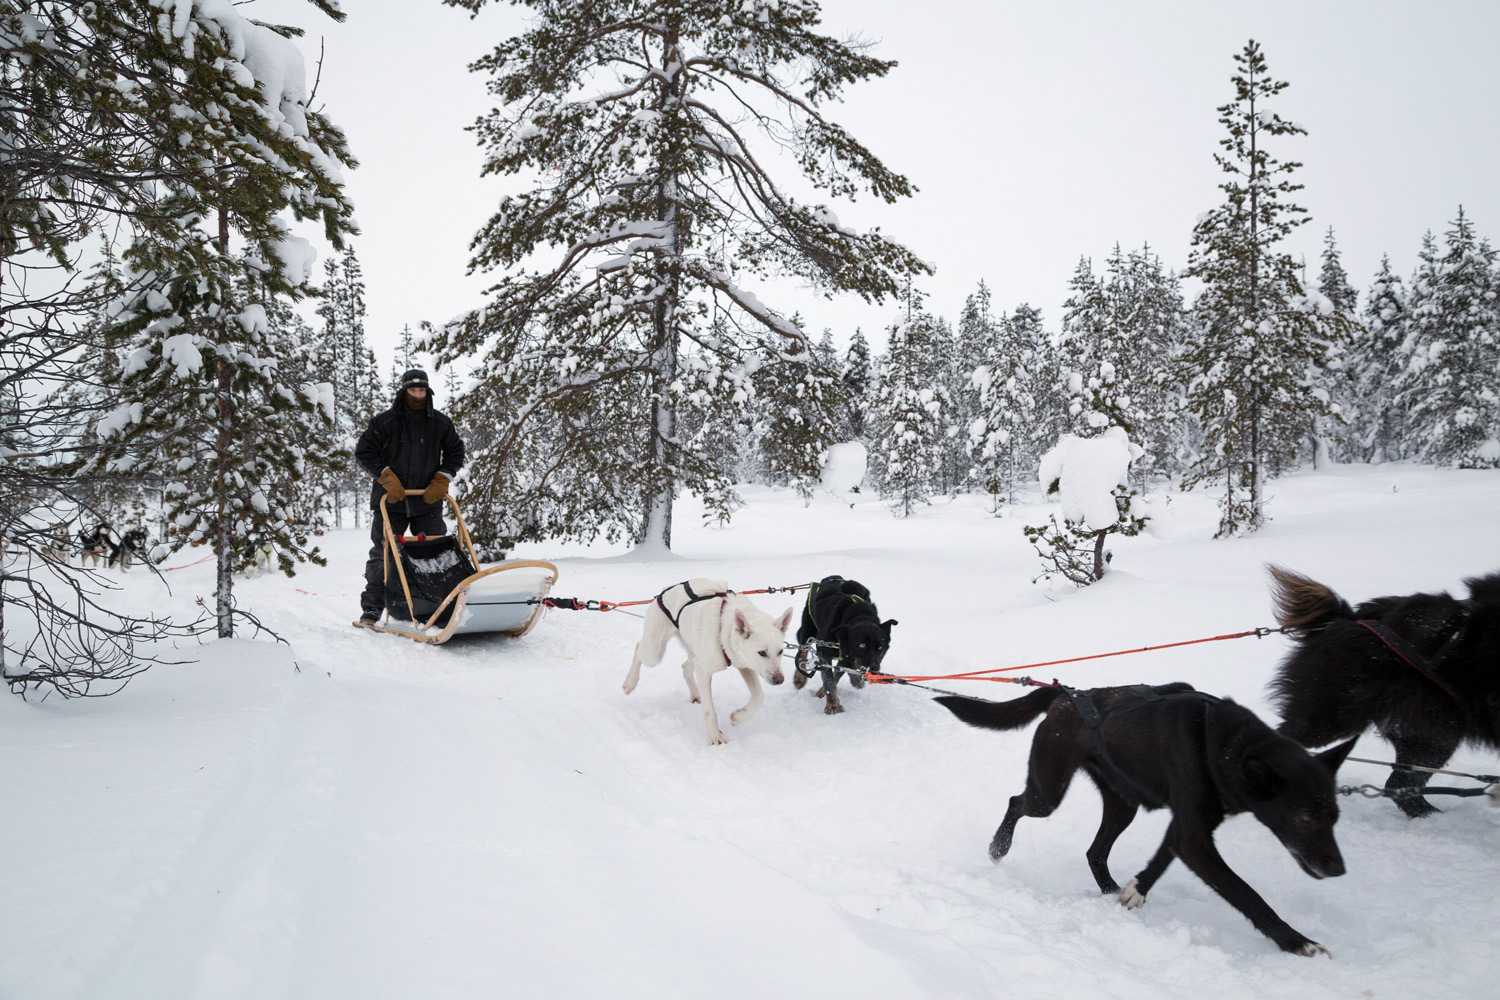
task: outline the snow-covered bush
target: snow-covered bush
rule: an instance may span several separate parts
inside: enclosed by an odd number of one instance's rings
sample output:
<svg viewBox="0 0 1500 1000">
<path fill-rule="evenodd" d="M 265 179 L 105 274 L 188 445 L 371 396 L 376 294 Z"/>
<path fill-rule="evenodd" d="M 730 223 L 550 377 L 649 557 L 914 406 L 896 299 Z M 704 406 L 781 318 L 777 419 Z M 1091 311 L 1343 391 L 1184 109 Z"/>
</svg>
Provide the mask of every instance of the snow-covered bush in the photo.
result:
<svg viewBox="0 0 1500 1000">
<path fill-rule="evenodd" d="M 1066 435 L 1042 459 L 1038 478 L 1047 494 L 1061 502 L 1061 520 L 1056 512 L 1051 513 L 1047 524 L 1039 526 L 1026 525 L 1024 531 L 1047 566 L 1037 580 L 1063 578 L 1082 587 L 1103 578 L 1112 556 L 1105 546 L 1109 534 L 1135 536 L 1143 530 L 1149 517 L 1138 494 L 1128 487 L 1129 464 L 1143 453 L 1122 428 L 1114 426 L 1095 439 Z"/>
</svg>

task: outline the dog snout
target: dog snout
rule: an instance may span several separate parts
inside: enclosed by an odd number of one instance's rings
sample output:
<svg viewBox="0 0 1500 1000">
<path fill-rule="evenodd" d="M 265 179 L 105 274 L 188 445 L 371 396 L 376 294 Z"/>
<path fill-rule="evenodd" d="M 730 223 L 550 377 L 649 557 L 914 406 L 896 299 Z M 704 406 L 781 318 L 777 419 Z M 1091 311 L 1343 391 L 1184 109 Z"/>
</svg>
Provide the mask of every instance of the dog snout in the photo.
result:
<svg viewBox="0 0 1500 1000">
<path fill-rule="evenodd" d="M 1319 852 L 1315 853 L 1292 850 L 1293 857 L 1309 876 L 1319 879 L 1342 876 L 1346 873 L 1346 867 L 1341 855 L 1336 848 L 1330 853 Z"/>
<path fill-rule="evenodd" d="M 777 685 L 784 683 L 785 677 L 783 673 L 780 669 L 778 669 L 770 675 L 768 679 L 770 684 Z"/>
</svg>

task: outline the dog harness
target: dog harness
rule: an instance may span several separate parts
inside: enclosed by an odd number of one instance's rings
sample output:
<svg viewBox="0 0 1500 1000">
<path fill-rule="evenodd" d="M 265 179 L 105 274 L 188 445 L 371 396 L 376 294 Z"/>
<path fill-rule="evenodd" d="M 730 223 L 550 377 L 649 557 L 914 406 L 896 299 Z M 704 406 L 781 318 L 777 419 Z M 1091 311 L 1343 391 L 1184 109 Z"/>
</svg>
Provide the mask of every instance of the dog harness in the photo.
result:
<svg viewBox="0 0 1500 1000">
<path fill-rule="evenodd" d="M 1371 619 L 1360 619 L 1355 622 L 1370 631 L 1400 658 L 1420 673 L 1456 701 L 1462 700 L 1455 690 L 1439 676 L 1433 668 L 1432 663 L 1398 634 L 1380 621 Z M 1435 659 L 1440 660 L 1449 647 L 1459 637 L 1456 631 L 1437 652 Z"/>
<path fill-rule="evenodd" d="M 680 628 L 679 621 L 682 613 L 693 604 L 709 600 L 727 598 L 729 591 L 701 595 L 694 593 L 688 581 L 684 581 L 666 588 L 655 597 L 655 602 L 675 628 Z M 688 599 L 677 609 L 675 614 L 669 609 L 665 601 L 667 593 L 680 587 Z"/>
<path fill-rule="evenodd" d="M 817 623 L 814 608 L 821 586 L 822 581 L 809 583 L 809 592 L 806 604 L 808 616 L 815 628 L 821 630 L 821 626 Z M 856 594 L 846 594 L 854 603 L 861 604 L 871 603 Z M 824 644 L 836 646 L 837 644 Z"/>
<path fill-rule="evenodd" d="M 1113 761 L 1102 734 L 1102 724 L 1109 718 L 1170 697 L 1195 697 L 1205 702 L 1205 713 L 1209 705 L 1221 701 L 1217 697 L 1194 690 L 1186 690 L 1162 695 L 1149 685 L 1141 684 L 1125 687 L 1139 699 L 1130 704 L 1114 708 L 1102 715 L 1084 691 L 1059 685 L 1072 704 L 1089 733 L 1102 762 L 1112 773 L 1136 789 L 1141 795 L 1144 803 L 1158 802 L 1158 796 L 1143 787 Z"/>
</svg>

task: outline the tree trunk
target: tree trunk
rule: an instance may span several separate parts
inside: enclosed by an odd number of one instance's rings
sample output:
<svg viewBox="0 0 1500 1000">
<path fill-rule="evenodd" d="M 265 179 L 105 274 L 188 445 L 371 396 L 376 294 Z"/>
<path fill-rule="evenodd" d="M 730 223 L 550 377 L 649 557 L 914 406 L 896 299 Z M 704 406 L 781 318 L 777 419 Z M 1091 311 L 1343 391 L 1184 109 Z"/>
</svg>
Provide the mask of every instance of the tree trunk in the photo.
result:
<svg viewBox="0 0 1500 1000">
<path fill-rule="evenodd" d="M 682 249 L 678 224 L 678 167 L 674 162 L 660 162 L 656 196 L 656 217 L 666 225 L 663 241 L 656 251 L 658 258 L 664 262 L 667 273 L 654 308 L 652 350 L 650 362 L 654 386 L 651 416 L 649 460 L 653 469 L 660 472 L 668 470 L 671 463 L 671 447 L 675 437 L 675 412 L 667 395 L 676 377 L 678 366 L 678 349 L 675 314 L 679 291 L 677 261 Z M 669 474 L 664 477 L 655 494 L 646 500 L 640 543 L 671 549 L 672 507 L 678 485 Z M 683 89 L 682 67 L 677 35 L 674 30 L 669 32 L 663 53 L 663 69 L 668 75 L 661 88 L 660 106 L 667 114 L 680 103 Z"/>
<path fill-rule="evenodd" d="M 217 389 L 216 396 L 217 414 L 215 503 L 217 516 L 216 535 L 216 613 L 218 638 L 228 638 L 233 636 L 232 559 L 233 527 L 229 477 L 234 435 L 230 371 L 223 357 L 216 355 Z M 219 212 L 219 252 L 227 257 L 229 240 L 229 223 L 227 211 L 221 208 Z M 221 316 L 217 321 L 224 325 L 220 337 L 227 337 L 228 316 Z"/>
</svg>

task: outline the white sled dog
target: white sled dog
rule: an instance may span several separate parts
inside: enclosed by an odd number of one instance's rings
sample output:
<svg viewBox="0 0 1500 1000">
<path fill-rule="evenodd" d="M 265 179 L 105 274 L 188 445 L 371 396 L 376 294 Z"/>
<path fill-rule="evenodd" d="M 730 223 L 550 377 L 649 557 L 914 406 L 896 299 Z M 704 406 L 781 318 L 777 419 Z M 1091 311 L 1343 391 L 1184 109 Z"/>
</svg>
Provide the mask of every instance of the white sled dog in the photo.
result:
<svg viewBox="0 0 1500 1000">
<path fill-rule="evenodd" d="M 736 725 L 753 715 L 764 701 L 761 676 L 774 686 L 784 682 L 779 660 L 795 609 L 789 608 L 776 620 L 755 607 L 749 599 L 729 591 L 725 582 L 697 578 L 665 588 L 646 611 L 642 638 L 636 647 L 623 689 L 628 696 L 637 686 L 642 665 L 655 666 L 661 661 L 670 638 L 677 637 L 688 651 L 682 670 L 693 702 L 702 704 L 709 745 L 725 744 L 711 696 L 712 675 L 732 665 L 739 670 L 750 691 L 750 702 L 731 714 L 731 722 Z"/>
</svg>

